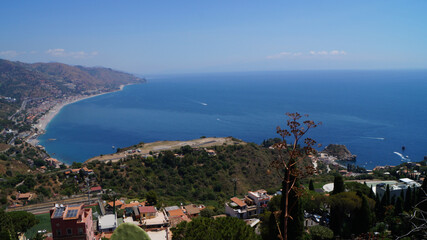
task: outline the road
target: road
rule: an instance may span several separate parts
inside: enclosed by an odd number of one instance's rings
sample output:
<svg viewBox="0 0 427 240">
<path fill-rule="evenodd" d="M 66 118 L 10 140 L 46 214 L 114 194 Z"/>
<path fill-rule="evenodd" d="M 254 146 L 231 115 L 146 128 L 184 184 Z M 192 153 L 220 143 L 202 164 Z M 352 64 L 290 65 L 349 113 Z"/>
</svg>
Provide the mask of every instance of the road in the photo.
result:
<svg viewBox="0 0 427 240">
<path fill-rule="evenodd" d="M 87 196 L 78 196 L 76 197 L 62 200 L 46 202 L 42 203 L 28 205 L 20 207 L 6 209 L 6 212 L 21 211 L 26 211 L 35 214 L 39 214 L 49 212 L 50 209 L 55 206 L 56 203 L 65 205 L 74 204 L 80 204 L 82 203 L 87 204 L 88 202 Z M 98 196 L 91 196 L 90 200 L 92 204 L 93 203 L 99 200 Z"/>
<path fill-rule="evenodd" d="M 22 103 L 20 108 L 12 115 L 8 117 L 8 120 L 13 120 L 14 116 L 23 110 L 24 110 L 28 101 L 29 100 L 24 100 Z"/>
</svg>

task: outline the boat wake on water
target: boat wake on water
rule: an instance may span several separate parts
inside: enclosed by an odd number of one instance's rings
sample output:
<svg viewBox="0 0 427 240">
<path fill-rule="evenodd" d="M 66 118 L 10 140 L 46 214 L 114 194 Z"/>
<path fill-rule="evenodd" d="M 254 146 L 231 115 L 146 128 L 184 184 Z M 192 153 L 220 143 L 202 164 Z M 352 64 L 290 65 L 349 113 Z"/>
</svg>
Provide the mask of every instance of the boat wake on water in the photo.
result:
<svg viewBox="0 0 427 240">
<path fill-rule="evenodd" d="M 396 152 L 392 152 L 397 155 L 401 158 L 401 161 L 404 161 L 409 162 L 411 159 L 410 160 L 409 156 L 407 156 L 405 157 L 402 153 Z"/>
<path fill-rule="evenodd" d="M 385 138 L 379 137 L 360 137 L 363 138 L 368 139 L 381 140 L 385 140 Z"/>
</svg>

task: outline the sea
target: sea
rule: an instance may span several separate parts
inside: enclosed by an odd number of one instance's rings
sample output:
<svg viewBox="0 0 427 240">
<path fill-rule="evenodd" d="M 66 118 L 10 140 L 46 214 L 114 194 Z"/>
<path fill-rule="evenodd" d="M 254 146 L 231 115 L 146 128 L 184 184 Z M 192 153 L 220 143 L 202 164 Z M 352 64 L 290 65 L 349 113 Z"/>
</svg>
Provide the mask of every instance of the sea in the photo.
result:
<svg viewBox="0 0 427 240">
<path fill-rule="evenodd" d="M 148 76 L 147 83 L 126 86 L 123 90 L 87 99 L 65 106 L 47 126 L 46 134 L 39 137 L 40 142 L 52 156 L 66 163 L 83 162 L 91 157 L 115 152 L 117 148 L 125 147 L 140 143 L 164 140 L 189 140 L 203 137 L 223 137 L 232 136 L 247 142 L 261 143 L 265 139 L 277 137 L 276 126 L 286 127 L 287 112 L 296 112 L 309 115 L 306 119 L 323 123 L 318 127 L 310 130 L 307 135 L 323 145 L 317 149 L 321 150 L 329 144 L 344 144 L 352 153 L 357 155 L 356 165 L 370 169 L 380 165 L 397 165 L 405 161 L 421 161 L 427 153 L 427 70 L 341 71 L 334 71 L 294 71 L 184 74 Z"/>
</svg>

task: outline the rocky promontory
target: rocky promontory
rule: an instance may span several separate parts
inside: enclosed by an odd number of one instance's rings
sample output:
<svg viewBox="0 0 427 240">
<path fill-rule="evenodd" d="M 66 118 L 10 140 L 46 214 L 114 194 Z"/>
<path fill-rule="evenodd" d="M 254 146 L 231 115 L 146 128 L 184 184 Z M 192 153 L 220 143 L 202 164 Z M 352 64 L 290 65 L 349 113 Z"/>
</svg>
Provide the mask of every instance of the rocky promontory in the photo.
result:
<svg viewBox="0 0 427 240">
<path fill-rule="evenodd" d="M 342 161 L 356 161 L 356 155 L 352 154 L 347 148 L 345 145 L 334 144 L 330 144 L 321 152 L 326 153 L 330 156 L 333 156 L 337 158 L 337 160 Z"/>
</svg>

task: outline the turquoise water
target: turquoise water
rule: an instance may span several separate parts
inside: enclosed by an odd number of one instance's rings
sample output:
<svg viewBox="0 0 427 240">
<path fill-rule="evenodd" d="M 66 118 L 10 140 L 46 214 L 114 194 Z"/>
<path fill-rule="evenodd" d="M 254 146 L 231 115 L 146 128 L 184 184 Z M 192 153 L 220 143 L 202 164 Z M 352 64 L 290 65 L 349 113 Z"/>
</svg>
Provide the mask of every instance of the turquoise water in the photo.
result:
<svg viewBox="0 0 427 240">
<path fill-rule="evenodd" d="M 119 147 L 129 146 L 141 142 L 149 142 L 161 140 L 186 140 L 198 138 L 202 136 L 233 136 L 249 142 L 261 143 L 264 138 L 276 137 L 275 128 L 286 124 L 286 112 L 298 112 L 310 115 L 310 119 L 323 122 L 322 126 L 311 131 L 310 136 L 324 145 L 331 143 L 345 144 L 351 152 L 358 155 L 356 164 L 370 168 L 379 165 L 393 165 L 401 163 L 401 158 L 393 152 L 402 152 L 402 145 L 407 146 L 403 156 L 408 156 L 414 161 L 420 161 L 427 152 L 427 71 L 291 71 L 287 72 L 268 72 L 205 74 L 157 76 L 147 79 L 149 83 L 125 87 L 123 91 L 108 94 L 88 99 L 66 106 L 48 125 L 46 134 L 40 137 L 41 143 L 54 157 L 69 163 L 74 161 L 81 162 L 93 156 L 115 152 L 112 146 Z M 47 141 L 54 137 L 57 141 Z"/>
</svg>

